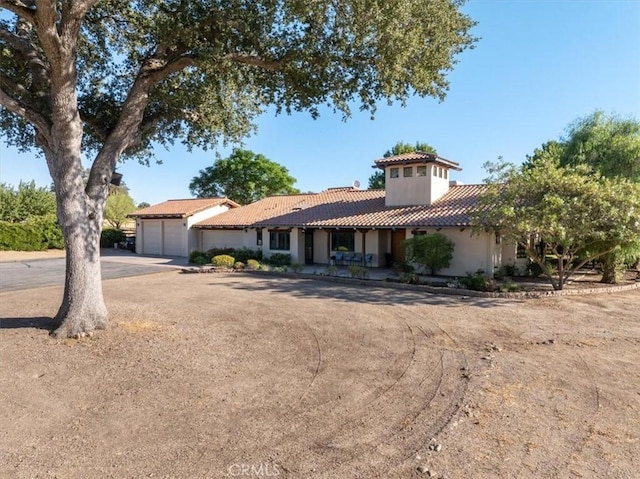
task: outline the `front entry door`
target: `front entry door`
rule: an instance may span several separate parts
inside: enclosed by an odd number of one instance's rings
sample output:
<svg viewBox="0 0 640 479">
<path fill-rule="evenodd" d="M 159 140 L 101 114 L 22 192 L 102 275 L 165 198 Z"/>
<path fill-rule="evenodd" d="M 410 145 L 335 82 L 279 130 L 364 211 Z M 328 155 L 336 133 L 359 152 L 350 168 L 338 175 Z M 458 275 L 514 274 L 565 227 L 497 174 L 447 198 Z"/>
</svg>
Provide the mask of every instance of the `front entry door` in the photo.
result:
<svg viewBox="0 0 640 479">
<path fill-rule="evenodd" d="M 314 263 L 313 237 L 313 230 L 305 230 L 305 264 L 310 265 Z"/>
<path fill-rule="evenodd" d="M 402 247 L 402 243 L 406 238 L 406 232 L 404 229 L 392 230 L 392 262 L 404 262 L 405 258 L 404 251 Z"/>
</svg>

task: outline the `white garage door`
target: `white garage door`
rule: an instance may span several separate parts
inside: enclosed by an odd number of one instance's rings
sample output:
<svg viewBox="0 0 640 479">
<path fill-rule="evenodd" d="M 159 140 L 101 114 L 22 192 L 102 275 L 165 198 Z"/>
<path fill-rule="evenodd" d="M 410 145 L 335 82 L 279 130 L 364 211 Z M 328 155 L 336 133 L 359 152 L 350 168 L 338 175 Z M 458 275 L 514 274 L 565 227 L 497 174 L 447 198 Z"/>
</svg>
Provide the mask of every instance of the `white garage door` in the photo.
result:
<svg viewBox="0 0 640 479">
<path fill-rule="evenodd" d="M 142 254 L 154 254 L 158 255 L 162 254 L 162 225 L 160 220 L 147 220 L 143 222 L 143 245 Z"/>
<path fill-rule="evenodd" d="M 169 256 L 185 256 L 185 253 L 183 249 L 183 241 L 184 233 L 183 220 L 179 220 L 175 221 L 164 221 L 164 250 L 163 254 Z"/>
</svg>

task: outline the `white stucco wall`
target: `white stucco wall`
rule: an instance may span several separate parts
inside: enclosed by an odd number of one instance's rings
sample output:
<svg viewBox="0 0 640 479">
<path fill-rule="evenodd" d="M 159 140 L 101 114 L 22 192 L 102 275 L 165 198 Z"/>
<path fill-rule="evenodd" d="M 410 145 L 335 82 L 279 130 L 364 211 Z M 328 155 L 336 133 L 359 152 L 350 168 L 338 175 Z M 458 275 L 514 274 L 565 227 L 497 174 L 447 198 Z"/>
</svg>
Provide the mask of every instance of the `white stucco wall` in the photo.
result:
<svg viewBox="0 0 640 479">
<path fill-rule="evenodd" d="M 415 165 L 400 165 L 390 166 L 385 169 L 385 205 L 390 206 L 419 205 L 429 205 L 442 196 L 449 190 L 449 173 L 448 169 L 438 165 L 428 164 L 426 176 L 417 176 L 417 166 L 425 166 L 425 164 Z M 403 169 L 410 166 L 413 170 L 413 176 L 409 177 L 403 177 Z M 399 168 L 399 177 L 395 178 L 391 178 L 390 173 L 391 168 Z M 437 174 L 442 171 L 442 178 Z M 436 171 L 436 176 L 434 176 L 434 168 Z"/>
<path fill-rule="evenodd" d="M 197 213 L 187 218 L 188 237 L 187 250 L 187 257 L 193 250 L 201 250 L 200 245 L 200 232 L 196 229 L 192 228 L 193 225 L 199 222 L 217 215 L 229 210 L 231 208 L 227 205 L 217 205 L 219 206 L 212 207 Z"/>
<path fill-rule="evenodd" d="M 199 244 L 195 249 L 206 251 L 213 248 L 229 248 L 240 249 L 244 248 L 259 249 L 260 247 L 256 245 L 256 233 L 255 229 L 249 229 L 246 233 L 243 229 L 235 230 L 209 229 L 199 230 L 201 238 Z"/>
</svg>

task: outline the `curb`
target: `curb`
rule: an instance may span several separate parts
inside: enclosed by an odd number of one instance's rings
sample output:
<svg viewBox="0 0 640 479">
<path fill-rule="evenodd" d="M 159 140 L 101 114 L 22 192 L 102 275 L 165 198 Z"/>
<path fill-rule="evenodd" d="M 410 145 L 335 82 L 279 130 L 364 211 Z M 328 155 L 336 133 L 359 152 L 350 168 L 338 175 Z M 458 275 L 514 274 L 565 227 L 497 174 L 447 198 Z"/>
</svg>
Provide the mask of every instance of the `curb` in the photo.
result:
<svg viewBox="0 0 640 479">
<path fill-rule="evenodd" d="M 517 299 L 534 299 L 548 297 L 574 296 L 622 292 L 632 290 L 640 289 L 640 282 L 629 284 L 592 288 L 565 290 L 510 292 L 486 292 L 463 289 L 389 282 L 381 280 L 366 280 L 354 278 L 348 278 L 299 273 L 281 273 L 268 271 L 250 270 L 242 270 L 235 273 L 241 273 L 276 276 L 289 278 L 308 279 L 345 284 L 372 285 L 383 288 L 418 291 L 422 291 L 434 294 L 471 297 Z"/>
</svg>

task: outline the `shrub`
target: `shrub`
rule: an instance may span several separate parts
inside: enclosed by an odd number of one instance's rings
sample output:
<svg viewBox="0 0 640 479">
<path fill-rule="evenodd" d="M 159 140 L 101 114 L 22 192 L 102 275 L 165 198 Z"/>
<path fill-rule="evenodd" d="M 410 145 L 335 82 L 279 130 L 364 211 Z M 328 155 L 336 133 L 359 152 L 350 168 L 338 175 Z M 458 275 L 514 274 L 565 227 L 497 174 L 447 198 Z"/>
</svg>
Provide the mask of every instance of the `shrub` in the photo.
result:
<svg viewBox="0 0 640 479">
<path fill-rule="evenodd" d="M 241 262 L 246 263 L 251 259 L 253 260 L 262 261 L 262 250 L 257 250 L 246 248 L 240 248 L 242 249 L 237 249 L 231 253 L 223 253 L 226 254 L 231 254 L 236 260 Z"/>
<path fill-rule="evenodd" d="M 247 259 L 246 265 L 249 269 L 254 270 L 259 270 L 261 269 L 261 265 L 259 261 L 253 259 L 249 259 L 248 261 Z"/>
<path fill-rule="evenodd" d="M 471 290 L 482 291 L 489 291 L 494 287 L 495 283 L 493 280 L 489 280 L 485 275 L 483 270 L 478 270 L 474 273 L 467 273 L 467 276 L 459 279 L 458 283 L 464 287 Z"/>
<path fill-rule="evenodd" d="M 223 255 L 219 255 L 215 256 L 211 259 L 212 264 L 216 267 L 228 268 L 232 268 L 235 263 L 235 258 L 229 255 Z"/>
<path fill-rule="evenodd" d="M 337 276 L 338 272 L 338 267 L 334 265 L 331 265 L 327 267 L 325 274 L 328 276 Z"/>
<path fill-rule="evenodd" d="M 270 257 L 266 259 L 267 263 L 274 266 L 287 266 L 291 264 L 291 254 L 279 253 L 275 253 L 270 255 Z"/>
<path fill-rule="evenodd" d="M 361 266 L 353 265 L 354 266 L 349 266 L 349 272 L 352 278 L 365 279 L 369 278 L 369 270 L 366 268 Z"/>
<path fill-rule="evenodd" d="M 407 274 L 414 273 L 415 269 L 412 265 L 406 262 L 402 261 L 398 262 L 393 263 L 393 268 L 396 273 L 400 275 L 401 274 Z"/>
<path fill-rule="evenodd" d="M 33 251 L 41 251 L 49 248 L 64 249 L 64 242 L 61 229 L 58 225 L 55 215 L 46 215 L 44 216 L 32 216 L 25 221 L 16 223 L 10 222 L 0 221 L 0 250 Z"/>
<path fill-rule="evenodd" d="M 498 269 L 494 275 L 495 278 L 500 280 L 507 277 L 512 277 L 519 276 L 520 272 L 518 268 L 513 264 L 505 264 Z"/>
<path fill-rule="evenodd" d="M 234 269 L 237 270 L 242 270 L 245 268 L 245 264 L 243 262 L 237 261 L 236 261 L 233 266 Z"/>
<path fill-rule="evenodd" d="M 284 273 L 288 272 L 288 267 L 285 265 L 281 266 L 277 266 L 274 268 L 274 272 L 280 273 Z"/>
<path fill-rule="evenodd" d="M 101 234 L 100 243 L 101 248 L 109 248 L 113 247 L 114 243 L 119 243 L 125 241 L 126 237 L 125 233 L 121 230 L 113 228 L 104 228 Z"/>
<path fill-rule="evenodd" d="M 418 284 L 420 283 L 418 275 L 414 273 L 400 273 L 399 277 L 400 281 L 400 282 L 408 284 Z"/>
<path fill-rule="evenodd" d="M 521 291 L 521 289 L 520 285 L 512 281 L 508 280 L 507 279 L 500 287 L 500 291 L 503 292 L 516 292 Z"/>
<path fill-rule="evenodd" d="M 302 271 L 304 268 L 304 266 L 302 264 L 298 263 L 292 263 L 291 265 L 291 269 L 294 273 L 298 273 Z"/>
<path fill-rule="evenodd" d="M 234 250 L 233 248 L 212 248 L 207 251 L 206 254 L 210 260 L 212 258 L 215 256 L 222 255 L 226 255 L 233 256 Z"/>
<path fill-rule="evenodd" d="M 453 254 L 455 246 L 452 241 L 442 234 L 437 233 L 426 235 L 418 235 L 403 241 L 407 261 L 415 263 L 425 270 L 431 275 L 435 275 L 440 270 L 449 267 L 453 258 Z"/>
<path fill-rule="evenodd" d="M 188 262 L 190 263 L 198 265 L 202 265 L 210 263 L 210 259 L 206 253 L 199 251 L 195 250 L 190 253 Z"/>
</svg>

